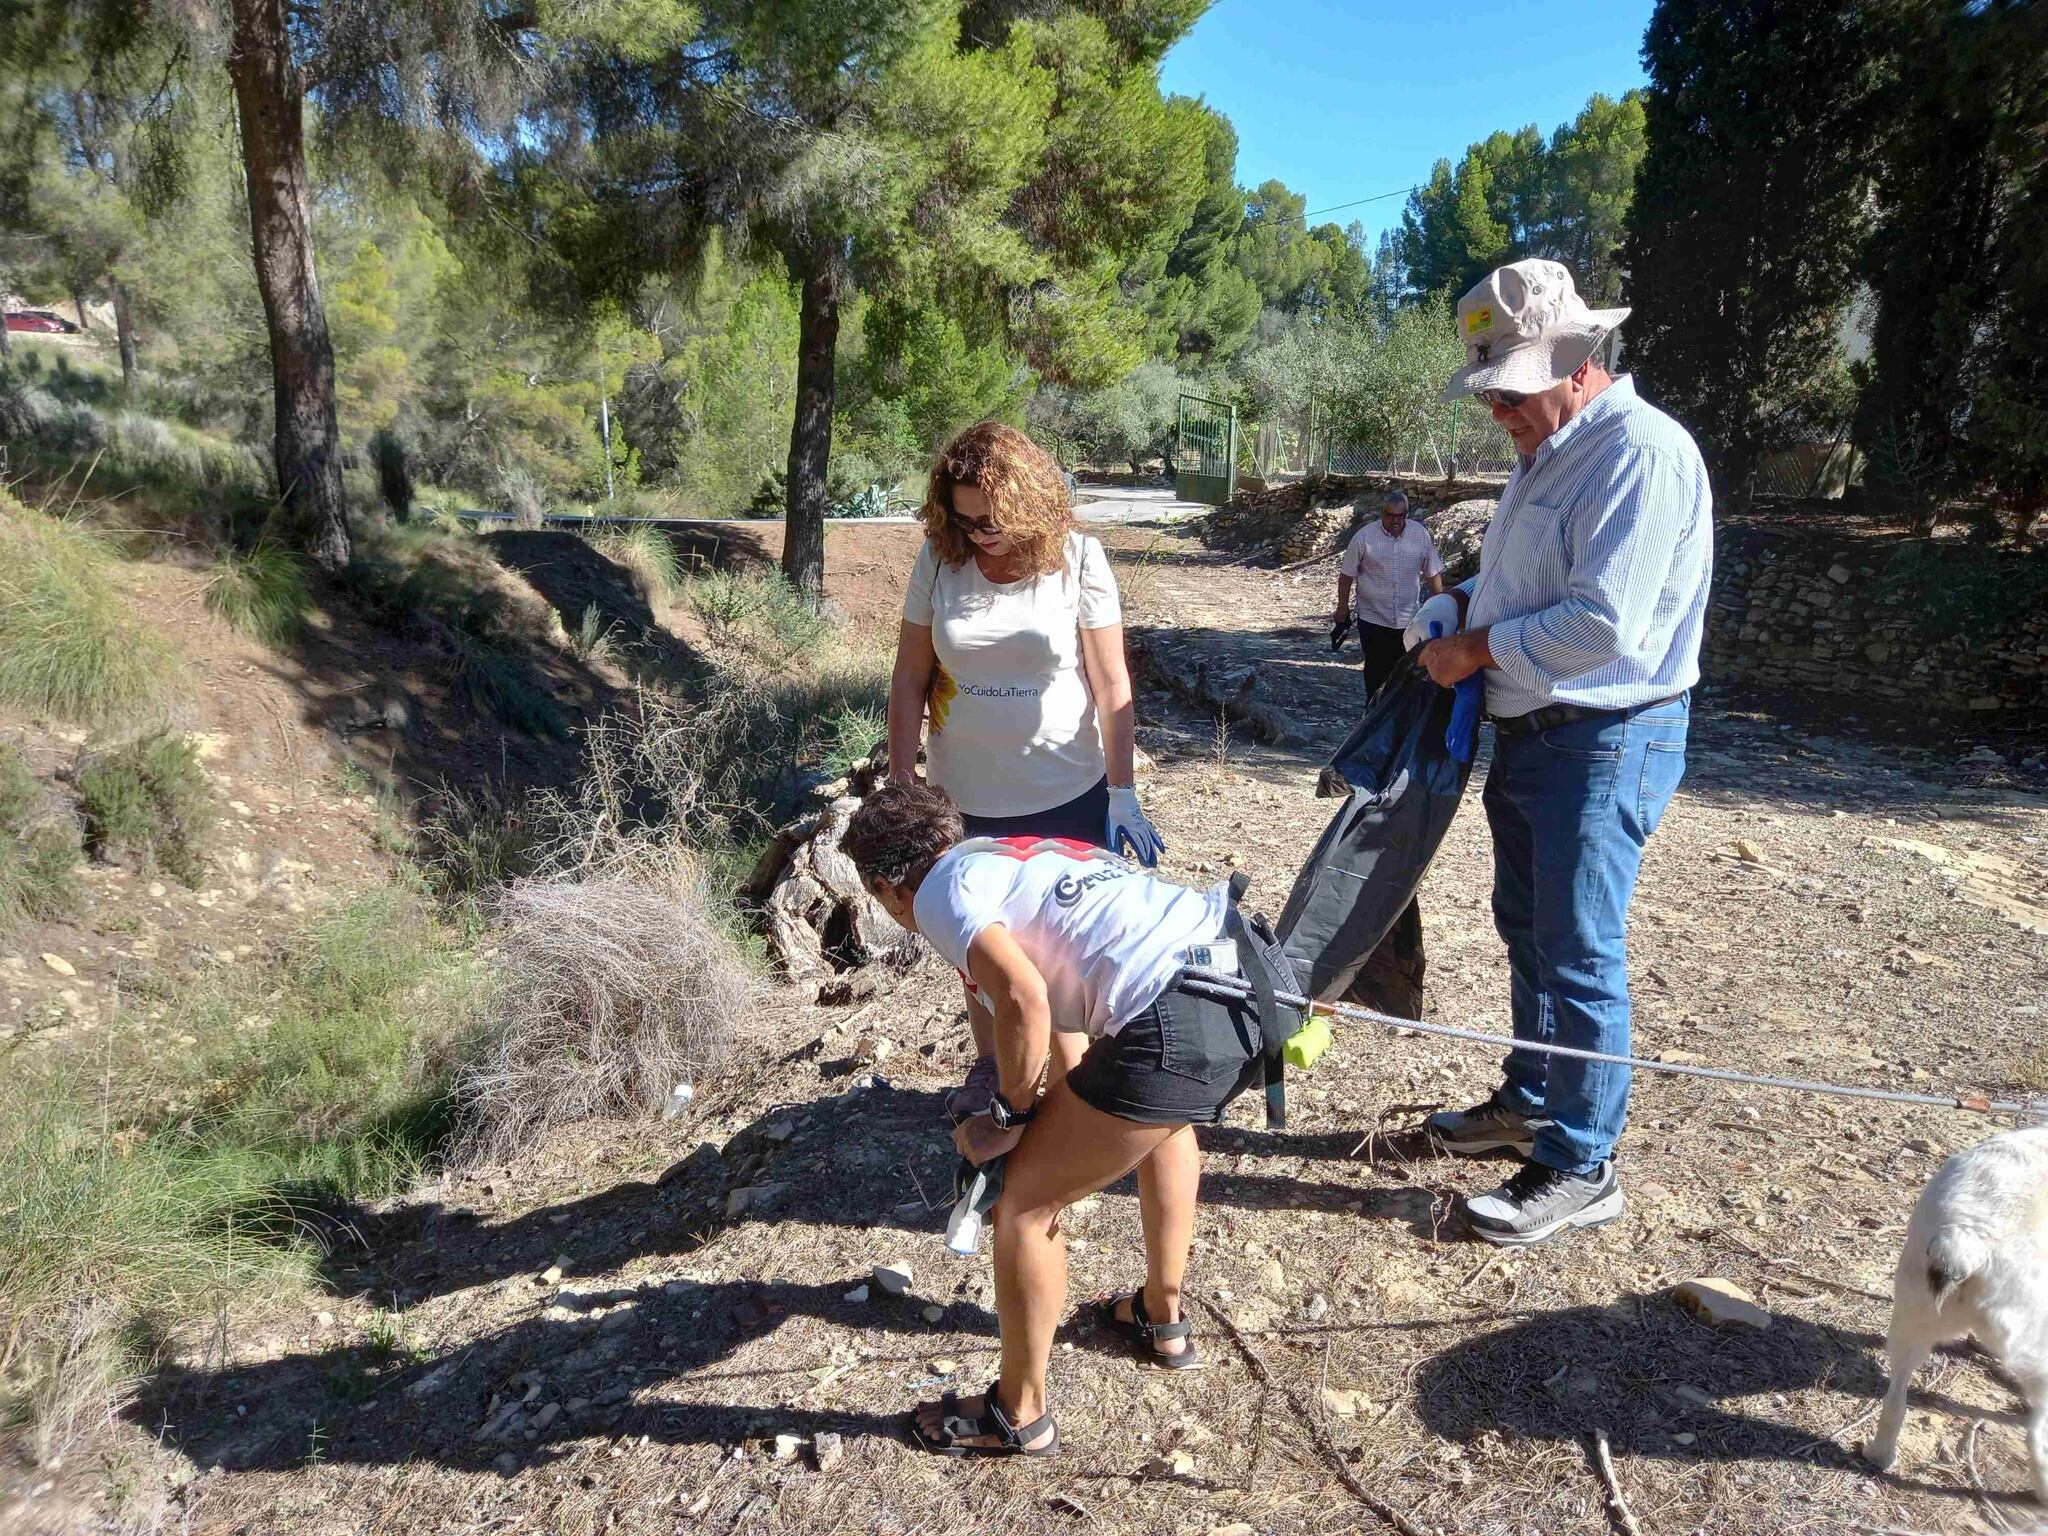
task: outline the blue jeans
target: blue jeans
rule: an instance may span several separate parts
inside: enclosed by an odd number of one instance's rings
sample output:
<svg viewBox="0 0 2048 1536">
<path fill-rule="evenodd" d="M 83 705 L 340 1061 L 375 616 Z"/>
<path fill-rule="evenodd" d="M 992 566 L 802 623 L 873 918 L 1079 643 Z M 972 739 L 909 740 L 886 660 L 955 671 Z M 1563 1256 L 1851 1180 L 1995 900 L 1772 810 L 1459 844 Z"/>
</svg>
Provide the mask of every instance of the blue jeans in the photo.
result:
<svg viewBox="0 0 2048 1536">
<path fill-rule="evenodd" d="M 1495 849 L 1494 919 L 1510 956 L 1513 1033 L 1518 1038 L 1626 1055 L 1630 1048 L 1630 1014 L 1625 947 L 1627 914 L 1644 848 L 1683 776 L 1690 696 L 1636 712 L 1605 714 L 1522 735 L 1498 734 L 1482 797 Z M 1554 1122 L 1535 1135 L 1534 1161 L 1570 1173 L 1589 1174 L 1610 1156 L 1625 1123 L 1631 1071 L 1623 1066 L 1517 1051 L 1506 1057 L 1503 1099 L 1516 1110 Z"/>
</svg>

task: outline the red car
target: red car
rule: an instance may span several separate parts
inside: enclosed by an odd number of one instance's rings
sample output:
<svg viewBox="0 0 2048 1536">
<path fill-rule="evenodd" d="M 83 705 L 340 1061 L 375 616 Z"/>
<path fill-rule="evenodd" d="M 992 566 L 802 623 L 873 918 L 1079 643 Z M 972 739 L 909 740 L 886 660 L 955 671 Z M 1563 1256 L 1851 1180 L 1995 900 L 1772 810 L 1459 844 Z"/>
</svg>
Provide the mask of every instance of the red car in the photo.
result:
<svg viewBox="0 0 2048 1536">
<path fill-rule="evenodd" d="M 5 317 L 5 326 L 8 331 L 49 334 L 70 334 L 78 328 L 46 312 L 30 311 L 9 312 Z"/>
</svg>

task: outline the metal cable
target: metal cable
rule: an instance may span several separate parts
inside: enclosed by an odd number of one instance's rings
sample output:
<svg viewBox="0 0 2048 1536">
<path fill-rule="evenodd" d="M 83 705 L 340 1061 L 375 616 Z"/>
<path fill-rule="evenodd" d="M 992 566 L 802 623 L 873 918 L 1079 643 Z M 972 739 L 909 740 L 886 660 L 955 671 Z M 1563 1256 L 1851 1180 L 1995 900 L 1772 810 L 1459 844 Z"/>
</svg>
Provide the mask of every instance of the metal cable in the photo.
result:
<svg viewBox="0 0 2048 1536">
<path fill-rule="evenodd" d="M 1664 1062 L 1543 1042 L 1526 1041 L 1483 1031 L 1402 1018 L 1355 1005 L 1314 1001 L 1298 994 L 1275 991 L 1276 1001 L 1337 1017 L 1515 1050 L 1623 1065 L 1642 1070 L 1798 1092 L 2028 1118 L 2041 1117 L 2048 1109 L 2042 1102 L 1992 1100 L 1979 1095 L 1943 1096 L 1743 1073 L 1730 1069 Z M 1242 979 L 1228 974 L 1190 968 L 1182 972 L 1180 985 L 1212 997 L 1239 1002 L 1251 994 Z"/>
</svg>

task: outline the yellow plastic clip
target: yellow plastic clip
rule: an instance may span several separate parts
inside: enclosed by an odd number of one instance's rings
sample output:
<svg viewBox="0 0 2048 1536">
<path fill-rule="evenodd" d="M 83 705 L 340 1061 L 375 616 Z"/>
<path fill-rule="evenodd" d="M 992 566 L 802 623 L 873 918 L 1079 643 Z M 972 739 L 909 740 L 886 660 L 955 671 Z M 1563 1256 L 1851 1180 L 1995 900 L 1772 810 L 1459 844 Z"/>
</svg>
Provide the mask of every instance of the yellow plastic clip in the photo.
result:
<svg viewBox="0 0 2048 1536">
<path fill-rule="evenodd" d="M 1301 1071 L 1310 1071 L 1333 1043 L 1333 1033 L 1327 1016 L 1315 1013 L 1305 1021 L 1300 1029 L 1283 1045 L 1283 1057 L 1288 1066 Z"/>
</svg>

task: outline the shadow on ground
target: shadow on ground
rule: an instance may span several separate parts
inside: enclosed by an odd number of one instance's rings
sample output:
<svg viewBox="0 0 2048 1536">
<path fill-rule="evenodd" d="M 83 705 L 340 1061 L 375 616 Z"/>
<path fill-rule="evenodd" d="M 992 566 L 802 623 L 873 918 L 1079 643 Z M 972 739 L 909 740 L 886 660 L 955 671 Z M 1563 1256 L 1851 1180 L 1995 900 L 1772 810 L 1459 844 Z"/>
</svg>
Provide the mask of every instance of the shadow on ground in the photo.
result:
<svg viewBox="0 0 2048 1536">
<path fill-rule="evenodd" d="M 650 1255 L 680 1261 L 731 1224 L 796 1222 L 932 1233 L 943 1221 L 913 1191 L 945 1189 L 952 1153 L 937 1129 L 938 1095 L 865 1085 L 809 1104 L 773 1108 L 716 1152 L 700 1148 L 653 1182 L 635 1182 L 493 1225 L 452 1204 L 423 1203 L 356 1224 L 366 1248 L 330 1258 L 327 1277 L 336 1291 L 387 1299 L 402 1338 L 408 1310 L 427 1298 L 467 1290 L 507 1319 L 460 1348 L 423 1357 L 373 1342 L 302 1351 L 248 1366 L 166 1373 L 130 1415 L 204 1468 L 285 1469 L 313 1459 L 383 1465 L 419 1461 L 483 1471 L 509 1452 L 522 1466 L 594 1436 L 643 1436 L 659 1444 L 729 1443 L 765 1433 L 899 1436 L 897 1416 L 804 1409 L 801 1399 L 817 1351 L 759 1370 L 759 1407 L 687 1401 L 687 1379 L 799 1316 L 906 1338 L 903 1350 L 875 1358 L 884 1365 L 915 1361 L 931 1330 L 922 1308 L 942 1304 L 947 1327 L 993 1340 L 996 1320 L 982 1304 L 956 1297 L 846 1296 L 869 1276 L 852 1272 L 809 1283 L 651 1278 L 631 1286 L 585 1280 Z M 1424 1363 L 1415 1379 L 1416 1409 L 1432 1433 L 1458 1441 L 1490 1429 L 1514 1439 L 1568 1442 L 1604 1427 L 1618 1450 L 1678 1461 L 1777 1459 L 1849 1467 L 1847 1450 L 1771 1420 L 1755 1400 L 1828 1383 L 1874 1399 L 1884 1386 L 1875 1337 L 1783 1317 L 1765 1334 L 1711 1331 L 1655 1297 L 1547 1314 L 1501 1314 L 1499 1329 L 1452 1345 Z M 1430 1237 L 1438 1203 L 1427 1189 L 1380 1182 L 1353 1153 L 1357 1137 L 1215 1128 L 1204 1137 L 1211 1153 L 1356 1162 L 1358 1182 L 1215 1170 L 1204 1179 L 1204 1204 L 1351 1213 Z M 1380 1326 L 1412 1332 L 1426 1321 L 1393 1319 Z M 559 1259 L 569 1273 L 557 1284 L 543 1275 Z"/>
<path fill-rule="evenodd" d="M 637 680 L 680 679 L 698 669 L 700 659 L 659 621 L 633 574 L 608 558 L 579 534 L 549 531 L 508 531 L 482 535 L 480 541 L 502 565 L 521 576 L 553 609 L 567 634 L 577 638 L 592 630 L 603 637 L 610 651 Z"/>
</svg>

